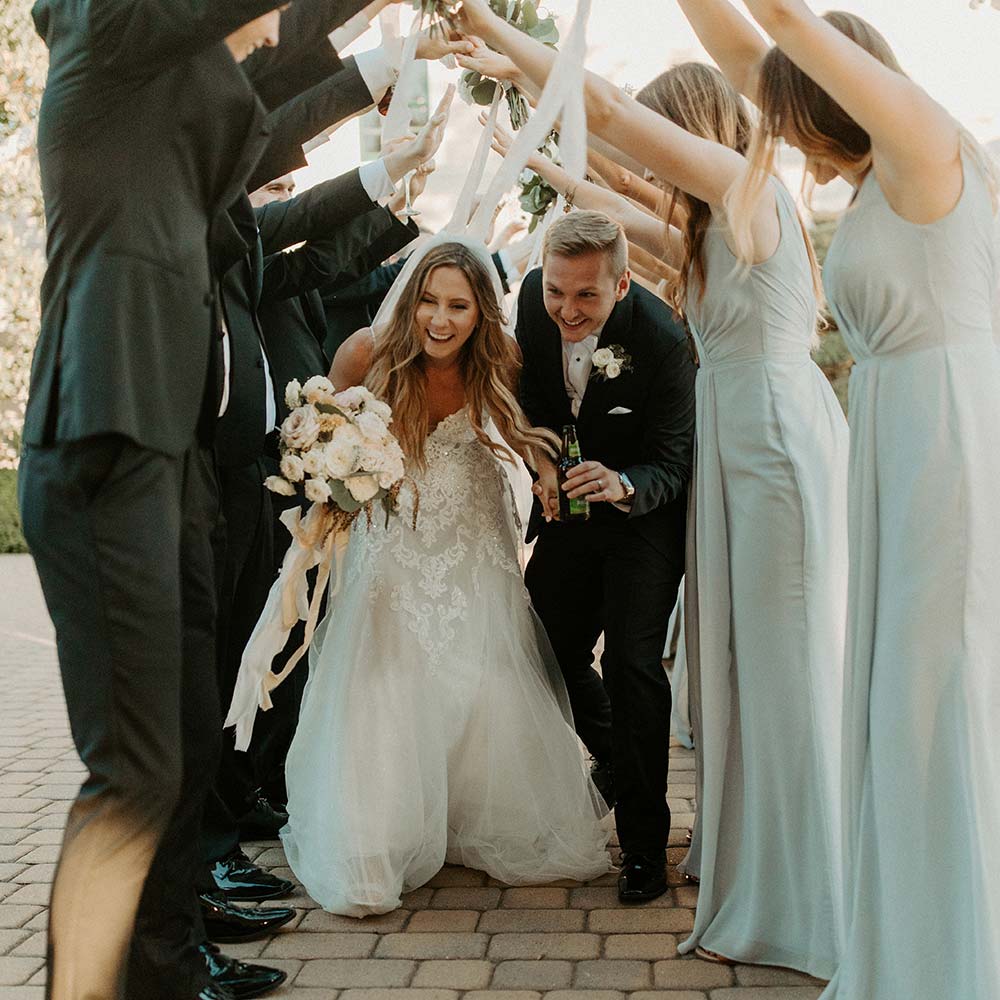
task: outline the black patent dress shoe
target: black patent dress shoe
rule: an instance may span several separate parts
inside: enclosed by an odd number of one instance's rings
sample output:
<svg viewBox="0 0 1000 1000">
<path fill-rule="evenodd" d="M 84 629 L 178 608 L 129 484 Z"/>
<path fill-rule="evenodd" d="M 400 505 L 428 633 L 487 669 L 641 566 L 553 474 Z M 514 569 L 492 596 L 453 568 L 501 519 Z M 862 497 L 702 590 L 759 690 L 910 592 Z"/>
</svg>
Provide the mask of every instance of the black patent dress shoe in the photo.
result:
<svg viewBox="0 0 1000 1000">
<path fill-rule="evenodd" d="M 278 839 L 279 830 L 288 822 L 288 811 L 275 807 L 258 788 L 247 812 L 239 818 L 238 823 L 242 840 Z"/>
<path fill-rule="evenodd" d="M 235 1000 L 234 995 L 218 983 L 212 982 L 201 988 L 197 995 L 197 1000 Z"/>
<path fill-rule="evenodd" d="M 220 893 L 208 894 L 198 895 L 207 938 L 213 942 L 226 943 L 237 943 L 254 940 L 272 933 L 292 920 L 296 914 L 296 909 L 288 907 L 264 907 L 241 908 L 231 903 Z"/>
<path fill-rule="evenodd" d="M 662 895 L 667 891 L 666 862 L 664 854 L 649 854 L 627 853 L 623 855 L 621 871 L 618 880 L 618 896 L 621 903 L 637 903 L 652 900 Z"/>
<path fill-rule="evenodd" d="M 270 992 L 286 980 L 287 974 L 281 970 L 265 966 L 245 963 L 224 954 L 213 944 L 206 942 L 198 947 L 205 960 L 209 972 L 216 984 L 223 987 L 236 1000 L 247 1000 Z"/>
<path fill-rule="evenodd" d="M 289 896 L 294 889 L 293 882 L 279 878 L 253 864 L 241 849 L 237 848 L 226 857 L 211 866 L 211 874 L 216 885 L 230 900 L 251 901 L 259 901 Z"/>
<path fill-rule="evenodd" d="M 608 761 L 599 761 L 595 759 L 591 767 L 591 779 L 609 808 L 614 808 L 616 801 L 614 774 L 613 764 Z"/>
</svg>

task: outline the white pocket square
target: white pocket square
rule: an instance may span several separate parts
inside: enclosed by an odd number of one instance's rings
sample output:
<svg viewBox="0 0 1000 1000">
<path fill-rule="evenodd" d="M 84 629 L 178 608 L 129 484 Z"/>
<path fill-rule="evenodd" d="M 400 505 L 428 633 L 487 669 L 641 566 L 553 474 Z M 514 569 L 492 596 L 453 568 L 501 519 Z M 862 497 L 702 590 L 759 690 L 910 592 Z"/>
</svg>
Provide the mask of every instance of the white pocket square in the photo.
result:
<svg viewBox="0 0 1000 1000">
<path fill-rule="evenodd" d="M 608 415 L 626 415 L 632 413 L 632 410 L 626 407 L 616 406 L 608 411 Z"/>
</svg>

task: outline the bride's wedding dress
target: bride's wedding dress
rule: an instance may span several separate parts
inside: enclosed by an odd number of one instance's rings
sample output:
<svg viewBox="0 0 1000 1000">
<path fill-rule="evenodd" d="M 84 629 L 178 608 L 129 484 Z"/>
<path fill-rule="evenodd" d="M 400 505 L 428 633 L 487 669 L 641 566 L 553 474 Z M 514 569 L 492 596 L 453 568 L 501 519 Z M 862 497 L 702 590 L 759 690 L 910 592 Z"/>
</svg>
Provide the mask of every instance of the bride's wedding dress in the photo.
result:
<svg viewBox="0 0 1000 1000">
<path fill-rule="evenodd" d="M 289 823 L 280 833 L 290 866 L 313 898 L 331 912 L 360 916 L 398 908 L 401 894 L 428 881 L 446 861 L 482 870 L 508 885 L 595 877 L 609 870 L 604 804 L 591 784 L 572 725 L 564 684 L 521 579 L 512 492 L 496 458 L 476 437 L 465 409 L 445 418 L 427 437 L 425 470 L 415 476 L 420 495 L 416 529 L 411 525 L 412 495 L 403 490 L 399 517 L 356 521 L 344 556 L 343 585 L 311 645 L 309 676 L 296 735 L 287 760 Z"/>
</svg>

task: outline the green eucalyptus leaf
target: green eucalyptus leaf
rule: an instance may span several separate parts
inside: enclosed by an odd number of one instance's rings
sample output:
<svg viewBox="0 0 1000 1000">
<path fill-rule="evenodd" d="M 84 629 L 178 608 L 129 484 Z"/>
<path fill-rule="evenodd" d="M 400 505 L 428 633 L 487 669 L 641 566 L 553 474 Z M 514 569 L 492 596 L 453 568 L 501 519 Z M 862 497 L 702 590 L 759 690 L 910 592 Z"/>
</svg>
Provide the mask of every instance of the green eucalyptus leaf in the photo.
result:
<svg viewBox="0 0 1000 1000">
<path fill-rule="evenodd" d="M 536 7 L 532 0 L 524 0 L 522 8 L 522 24 L 523 30 L 529 32 L 540 23 Z"/>
<path fill-rule="evenodd" d="M 348 513 L 354 513 L 355 511 L 360 510 L 363 505 L 355 500 L 343 482 L 338 480 L 329 480 L 328 482 L 331 489 L 331 499 L 333 503 L 341 509 Z"/>
<path fill-rule="evenodd" d="M 492 102 L 497 84 L 493 80 L 487 79 L 483 79 L 482 81 L 471 88 L 471 94 L 474 101 L 480 105 L 489 106 Z"/>
</svg>

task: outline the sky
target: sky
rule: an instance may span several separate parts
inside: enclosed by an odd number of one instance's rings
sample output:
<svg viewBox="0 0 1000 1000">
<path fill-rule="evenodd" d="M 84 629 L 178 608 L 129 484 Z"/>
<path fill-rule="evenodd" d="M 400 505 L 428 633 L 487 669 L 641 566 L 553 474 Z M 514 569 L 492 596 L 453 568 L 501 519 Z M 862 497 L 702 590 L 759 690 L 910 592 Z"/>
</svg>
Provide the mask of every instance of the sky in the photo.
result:
<svg viewBox="0 0 1000 1000">
<path fill-rule="evenodd" d="M 967 0 L 845 0 L 843 7 L 869 20 L 887 37 L 906 72 L 983 141 L 1000 138 L 1000 12 L 989 8 L 970 10 Z M 621 86 L 639 87 L 678 60 L 707 57 L 674 0 L 594 0 L 588 32 L 587 67 Z M 420 202 L 429 226 L 444 219 L 449 201 L 478 130 L 474 111 L 456 99 L 448 131 L 437 159 L 439 166 Z M 358 163 L 359 143 L 357 122 L 349 122 L 309 156 L 310 166 L 296 175 L 300 188 L 350 169 Z M 564 35 L 575 10 L 575 0 L 548 0 L 544 5 L 555 15 Z M 432 104 L 456 74 L 435 63 L 430 72 L 430 95 Z M 847 197 L 845 184 L 819 195 L 818 207 L 834 208 Z M 379 44 L 378 29 L 372 29 L 345 51 L 352 52 Z M 816 3 L 817 12 L 829 8 Z"/>
</svg>

